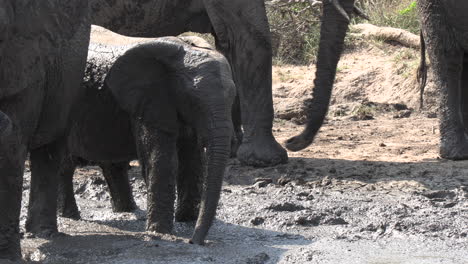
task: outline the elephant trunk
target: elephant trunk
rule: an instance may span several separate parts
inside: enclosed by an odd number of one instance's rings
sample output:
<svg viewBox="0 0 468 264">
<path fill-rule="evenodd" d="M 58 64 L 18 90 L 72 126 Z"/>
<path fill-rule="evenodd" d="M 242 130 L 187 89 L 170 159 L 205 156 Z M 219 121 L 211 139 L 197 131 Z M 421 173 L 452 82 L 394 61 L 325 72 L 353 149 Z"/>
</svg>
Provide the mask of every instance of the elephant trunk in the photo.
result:
<svg viewBox="0 0 468 264">
<path fill-rule="evenodd" d="M 323 17 L 321 25 L 319 48 L 317 60 L 317 65 L 316 76 L 314 82 L 314 88 L 312 94 L 313 99 L 307 110 L 307 123 L 305 128 L 301 134 L 289 139 L 286 143 L 286 147 L 292 151 L 298 151 L 303 149 L 310 145 L 322 125 L 328 110 L 338 62 L 343 49 L 344 41 L 349 22 L 329 1 L 325 1 L 323 8 Z M 344 0 L 340 2 L 345 11 L 350 15 L 354 6 L 354 0 Z"/>
<path fill-rule="evenodd" d="M 203 186 L 203 190 L 198 218 L 192 238 L 189 243 L 202 245 L 210 227 L 215 217 L 221 190 L 224 173 L 230 153 L 230 148 L 232 129 L 232 124 L 229 111 L 225 105 L 217 107 L 217 110 L 212 111 L 210 121 L 210 128 L 208 131 L 208 136 L 206 156 L 206 173 Z"/>
</svg>

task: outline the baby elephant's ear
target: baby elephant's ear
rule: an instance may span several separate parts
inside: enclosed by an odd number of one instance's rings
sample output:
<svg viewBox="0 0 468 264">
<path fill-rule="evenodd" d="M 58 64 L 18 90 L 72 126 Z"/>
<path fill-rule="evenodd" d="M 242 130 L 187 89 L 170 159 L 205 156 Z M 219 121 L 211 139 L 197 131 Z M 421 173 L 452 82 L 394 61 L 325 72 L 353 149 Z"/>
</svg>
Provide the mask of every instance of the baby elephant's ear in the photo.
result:
<svg viewBox="0 0 468 264">
<path fill-rule="evenodd" d="M 177 132 L 178 130 L 176 103 L 175 96 L 171 91 L 171 77 L 170 69 L 160 62 L 153 56 L 147 53 L 146 49 L 136 50 L 140 47 L 136 47 L 131 52 L 127 52 L 114 63 L 106 78 L 105 85 L 109 88 L 120 107 L 129 114 L 131 118 L 135 118 L 155 126 L 168 132 Z"/>
</svg>

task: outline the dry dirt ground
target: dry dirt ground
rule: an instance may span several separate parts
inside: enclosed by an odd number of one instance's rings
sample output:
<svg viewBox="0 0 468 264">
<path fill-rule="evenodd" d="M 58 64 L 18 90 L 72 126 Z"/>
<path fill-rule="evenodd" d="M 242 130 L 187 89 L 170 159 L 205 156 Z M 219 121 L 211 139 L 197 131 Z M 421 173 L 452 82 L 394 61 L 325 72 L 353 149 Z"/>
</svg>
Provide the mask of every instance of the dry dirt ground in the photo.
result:
<svg viewBox="0 0 468 264">
<path fill-rule="evenodd" d="M 193 229 L 192 224 L 176 223 L 174 236 L 160 236 L 145 232 L 145 189 L 136 161 L 130 175 L 139 210 L 134 213 L 112 213 L 107 187 L 98 168 L 94 167 L 80 168 L 75 175 L 75 191 L 83 219 L 79 221 L 59 218 L 59 230 L 68 235 L 50 240 L 26 238 L 21 241 L 25 259 L 45 263 L 110 263 L 114 264 L 151 263 L 368 263 L 376 264 L 405 263 L 468 263 L 468 161 L 446 161 L 438 158 L 438 129 L 435 111 L 434 88 L 430 86 L 427 98 L 428 110 L 423 112 L 413 110 L 417 104 L 418 93 L 413 72 L 417 51 L 375 41 L 371 41 L 348 50 L 339 66 L 332 107 L 327 121 L 312 146 L 303 151 L 289 154 L 289 163 L 269 168 L 242 167 L 235 159 L 231 160 L 227 171 L 216 221 L 210 231 L 207 245 L 203 247 L 186 243 Z M 314 75 L 314 66 L 285 66 L 274 67 L 275 136 L 281 142 L 300 131 L 303 120 L 302 101 L 309 95 Z M 22 220 L 24 226 L 29 180 L 29 171 L 25 173 Z"/>
</svg>

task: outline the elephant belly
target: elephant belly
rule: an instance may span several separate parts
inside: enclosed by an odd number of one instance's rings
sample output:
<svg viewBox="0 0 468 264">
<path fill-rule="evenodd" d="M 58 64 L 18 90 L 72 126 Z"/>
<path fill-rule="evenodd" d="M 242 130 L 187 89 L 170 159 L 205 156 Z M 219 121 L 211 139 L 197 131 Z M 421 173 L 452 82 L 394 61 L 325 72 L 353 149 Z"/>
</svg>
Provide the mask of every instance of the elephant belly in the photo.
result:
<svg viewBox="0 0 468 264">
<path fill-rule="evenodd" d="M 110 93 L 106 88 L 101 90 L 89 91 L 80 105 L 80 114 L 73 123 L 68 143 L 71 154 L 88 160 L 99 161 L 122 161 L 134 159 L 136 156 L 134 137 L 132 132 L 130 119 L 127 113 L 122 110 L 117 106 Z"/>
<path fill-rule="evenodd" d="M 449 24 L 448 26 L 453 29 L 456 38 L 458 43 L 462 46 L 465 51 L 468 51 L 468 1 L 450 0 L 442 1 L 445 7 Z"/>
</svg>

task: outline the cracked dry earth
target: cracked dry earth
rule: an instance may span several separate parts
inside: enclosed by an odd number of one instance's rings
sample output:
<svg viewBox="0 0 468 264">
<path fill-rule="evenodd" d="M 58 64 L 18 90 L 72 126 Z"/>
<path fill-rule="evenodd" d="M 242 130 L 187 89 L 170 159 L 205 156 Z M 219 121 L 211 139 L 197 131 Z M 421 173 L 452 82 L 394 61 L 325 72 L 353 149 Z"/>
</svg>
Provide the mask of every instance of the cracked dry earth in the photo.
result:
<svg viewBox="0 0 468 264">
<path fill-rule="evenodd" d="M 234 263 L 463 263 L 468 263 L 468 161 L 452 161 L 438 160 L 437 149 L 438 141 L 437 120 L 416 114 L 408 118 L 396 119 L 385 113 L 372 120 L 357 121 L 349 116 L 329 119 L 313 146 L 301 152 L 290 153 L 290 163 L 270 168 L 243 167 L 235 160 L 231 160 L 226 176 L 216 221 L 210 231 L 207 245 L 203 247 L 186 243 L 193 229 L 192 224 L 176 223 L 174 236 L 160 236 L 145 232 L 145 189 L 136 161 L 130 173 L 134 193 L 139 209 L 134 213 L 112 213 L 107 187 L 100 171 L 95 167 L 80 168 L 75 175 L 75 190 L 83 220 L 77 221 L 59 218 L 59 230 L 68 235 L 50 240 L 26 238 L 22 240 L 23 252 L 26 260 L 43 263 Z M 278 120 L 274 129 L 276 138 L 282 142 L 301 128 L 291 122 Z M 27 171 L 23 201 L 22 222 L 24 226 L 29 176 Z"/>
</svg>

